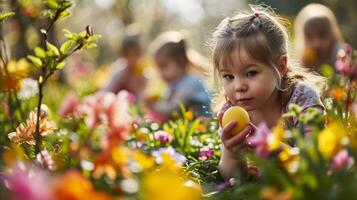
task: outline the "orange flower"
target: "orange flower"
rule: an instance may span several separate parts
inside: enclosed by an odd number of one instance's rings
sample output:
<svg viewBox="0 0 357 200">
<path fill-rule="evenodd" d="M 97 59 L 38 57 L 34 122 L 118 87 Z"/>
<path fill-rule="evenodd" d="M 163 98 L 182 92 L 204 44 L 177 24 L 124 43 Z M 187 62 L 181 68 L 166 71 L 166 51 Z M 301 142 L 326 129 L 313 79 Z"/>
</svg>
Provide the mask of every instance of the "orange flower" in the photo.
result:
<svg viewBox="0 0 357 200">
<path fill-rule="evenodd" d="M 346 94 L 343 88 L 334 88 L 332 89 L 331 89 L 330 93 L 331 97 L 337 100 L 338 101 L 340 101 L 344 99 L 346 95 Z"/>
<path fill-rule="evenodd" d="M 198 130 L 196 131 L 203 132 L 205 131 L 205 126 L 203 124 L 199 124 L 196 129 Z"/>
<path fill-rule="evenodd" d="M 186 113 L 185 111 L 184 118 L 188 120 L 192 120 L 193 118 L 193 112 L 191 111 L 187 111 Z"/>
<path fill-rule="evenodd" d="M 27 123 L 22 123 L 16 128 L 16 132 L 12 132 L 8 134 L 9 139 L 13 142 L 17 143 L 21 143 L 25 142 L 29 144 L 30 145 L 35 145 L 35 140 L 34 136 L 36 129 L 36 127 L 37 111 L 31 111 L 29 117 L 29 119 L 25 122 Z M 41 114 L 40 119 L 40 132 L 41 136 L 45 136 L 53 132 L 57 128 L 54 122 L 47 119 L 47 114 L 42 110 L 43 113 Z"/>
<path fill-rule="evenodd" d="M 18 74 L 14 73 L 10 73 L 6 75 L 1 75 L 0 78 L 0 91 L 5 92 L 15 92 L 19 90 L 21 86 L 21 81 L 22 77 Z"/>
<path fill-rule="evenodd" d="M 89 199 L 104 200 L 110 200 L 111 198 L 105 194 L 94 190 L 92 183 L 78 172 L 76 171 L 70 171 L 60 177 L 57 181 L 54 186 L 54 193 L 56 198 L 54 199 L 63 200 L 85 200 Z"/>
</svg>

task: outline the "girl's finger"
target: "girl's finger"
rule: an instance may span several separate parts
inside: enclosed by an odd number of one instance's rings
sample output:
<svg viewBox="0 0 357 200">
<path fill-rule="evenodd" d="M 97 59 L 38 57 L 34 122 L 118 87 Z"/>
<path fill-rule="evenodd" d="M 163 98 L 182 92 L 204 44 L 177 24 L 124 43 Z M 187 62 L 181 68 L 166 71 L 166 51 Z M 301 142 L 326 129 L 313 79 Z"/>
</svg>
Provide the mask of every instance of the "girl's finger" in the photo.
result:
<svg viewBox="0 0 357 200">
<path fill-rule="evenodd" d="M 235 146 L 236 144 L 243 143 L 243 142 L 246 138 L 246 137 L 250 132 L 251 129 L 253 129 L 249 126 L 246 127 L 239 133 L 226 141 L 226 145 L 229 146 Z"/>
<path fill-rule="evenodd" d="M 233 121 L 229 123 L 222 129 L 222 140 L 226 140 L 232 137 L 232 134 L 231 134 L 234 127 L 236 126 L 237 122 Z"/>
</svg>

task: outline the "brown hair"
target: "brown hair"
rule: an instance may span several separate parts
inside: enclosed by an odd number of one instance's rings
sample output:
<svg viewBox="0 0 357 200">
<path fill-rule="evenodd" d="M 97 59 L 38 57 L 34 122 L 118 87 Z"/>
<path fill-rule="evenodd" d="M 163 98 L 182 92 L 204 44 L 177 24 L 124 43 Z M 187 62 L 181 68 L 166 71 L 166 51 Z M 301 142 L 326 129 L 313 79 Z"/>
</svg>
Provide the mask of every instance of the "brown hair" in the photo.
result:
<svg viewBox="0 0 357 200">
<path fill-rule="evenodd" d="M 213 34 L 212 49 L 213 47 L 213 62 L 215 70 L 215 77 L 217 81 L 218 69 L 229 60 L 228 55 L 234 50 L 238 48 L 239 50 L 243 48 L 251 58 L 274 68 L 278 77 L 278 89 L 282 91 L 289 88 L 298 81 L 303 81 L 319 90 L 322 88 L 324 82 L 322 77 L 303 68 L 296 62 L 292 62 L 292 60 L 288 59 L 287 73 L 282 78 L 276 67 L 281 56 L 284 55 L 289 55 L 288 48 L 288 34 L 283 24 L 288 24 L 283 19 L 278 17 L 270 8 L 259 6 L 251 6 L 252 12 L 240 12 L 231 18 L 229 17 L 224 19 L 218 26 Z"/>
<path fill-rule="evenodd" d="M 296 39 L 295 41 L 298 53 L 300 54 L 304 51 L 305 39 L 304 30 L 312 28 L 322 28 L 323 30 L 331 32 L 335 40 L 339 42 L 343 42 L 344 40 L 338 26 L 336 18 L 332 11 L 327 7 L 321 4 L 311 3 L 304 7 L 298 14 L 295 20 L 295 25 Z"/>
</svg>

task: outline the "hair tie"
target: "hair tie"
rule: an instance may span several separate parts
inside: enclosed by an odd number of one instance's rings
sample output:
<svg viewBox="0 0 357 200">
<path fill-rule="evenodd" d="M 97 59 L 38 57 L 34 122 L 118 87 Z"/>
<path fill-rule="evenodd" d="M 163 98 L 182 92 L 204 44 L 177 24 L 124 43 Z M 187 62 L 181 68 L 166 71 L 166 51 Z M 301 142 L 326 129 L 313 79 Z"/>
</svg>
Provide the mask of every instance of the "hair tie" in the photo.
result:
<svg viewBox="0 0 357 200">
<path fill-rule="evenodd" d="M 259 17 L 260 15 L 260 13 L 256 12 L 254 14 L 255 17 Z"/>
</svg>

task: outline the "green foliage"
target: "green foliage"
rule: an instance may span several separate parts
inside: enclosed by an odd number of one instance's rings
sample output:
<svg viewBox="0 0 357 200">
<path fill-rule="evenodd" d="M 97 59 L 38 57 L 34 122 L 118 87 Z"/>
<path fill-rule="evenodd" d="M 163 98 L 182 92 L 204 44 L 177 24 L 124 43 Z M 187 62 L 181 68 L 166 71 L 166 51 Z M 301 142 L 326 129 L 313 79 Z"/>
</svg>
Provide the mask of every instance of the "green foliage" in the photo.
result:
<svg viewBox="0 0 357 200">
<path fill-rule="evenodd" d="M 4 22 L 14 15 L 16 14 L 13 12 L 6 12 L 4 13 L 0 13 L 0 24 L 4 23 Z"/>
</svg>

